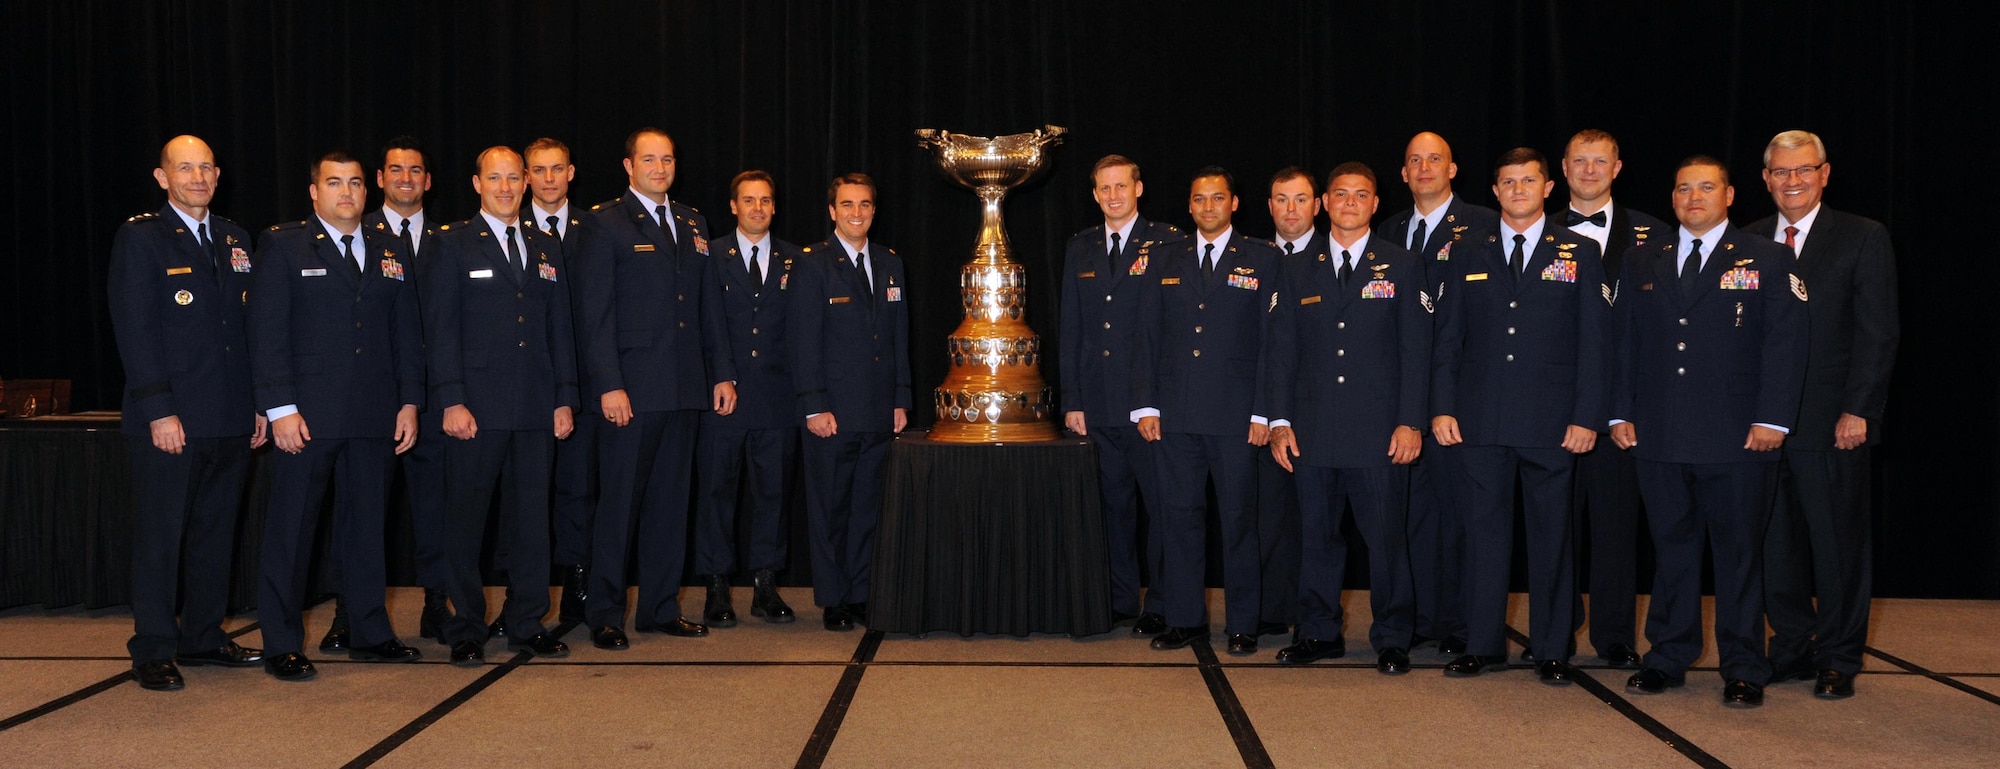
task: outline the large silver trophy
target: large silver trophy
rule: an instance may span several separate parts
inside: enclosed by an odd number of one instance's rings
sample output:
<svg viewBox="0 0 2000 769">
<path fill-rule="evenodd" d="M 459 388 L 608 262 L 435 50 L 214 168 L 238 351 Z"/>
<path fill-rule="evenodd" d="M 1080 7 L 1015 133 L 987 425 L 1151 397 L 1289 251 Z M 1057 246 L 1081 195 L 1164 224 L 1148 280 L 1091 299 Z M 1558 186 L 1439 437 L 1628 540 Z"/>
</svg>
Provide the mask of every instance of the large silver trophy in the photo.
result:
<svg viewBox="0 0 2000 769">
<path fill-rule="evenodd" d="M 927 128 L 917 131 L 920 146 L 934 150 L 936 160 L 946 177 L 974 191 L 983 203 L 982 223 L 971 260 L 961 270 L 961 299 L 965 319 L 946 342 L 952 365 L 946 379 L 935 391 L 937 420 L 929 435 L 932 440 L 964 443 L 1050 440 L 1056 438 L 1051 391 L 1038 371 L 1041 344 L 1024 320 L 1026 287 L 1025 270 L 1011 259 L 1011 246 L 1002 218 L 1002 202 L 1008 190 L 1032 180 L 1047 168 L 1049 155 L 1044 149 L 1058 143 L 1066 128 L 1050 125 L 1033 132 L 987 138 Z"/>
</svg>

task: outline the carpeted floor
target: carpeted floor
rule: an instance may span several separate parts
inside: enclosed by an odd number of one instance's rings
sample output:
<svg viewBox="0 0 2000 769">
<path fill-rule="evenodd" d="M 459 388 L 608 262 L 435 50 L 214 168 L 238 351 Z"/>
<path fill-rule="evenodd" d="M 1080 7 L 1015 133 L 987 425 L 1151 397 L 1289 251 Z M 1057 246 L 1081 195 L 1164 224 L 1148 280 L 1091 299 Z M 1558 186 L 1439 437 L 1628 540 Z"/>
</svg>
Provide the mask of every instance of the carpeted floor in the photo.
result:
<svg viewBox="0 0 2000 769">
<path fill-rule="evenodd" d="M 805 589 L 785 591 L 802 618 L 787 626 L 751 619 L 698 640 L 636 634 L 628 652 L 597 651 L 581 629 L 567 633 L 574 653 L 564 660 L 527 659 L 491 642 L 488 665 L 471 670 L 449 666 L 444 647 L 421 641 L 426 660 L 412 665 L 359 664 L 320 654 L 318 680 L 297 684 L 274 681 L 258 669 L 184 668 L 187 690 L 167 694 L 141 690 L 127 676 L 128 613 L 20 609 L 0 613 L 0 767 L 854 766 L 1707 767 L 1993 767 L 2000 762 L 2000 602 L 1878 600 L 1868 659 L 1853 700 L 1818 701 L 1807 683 L 1773 684 L 1760 710 L 1724 709 L 1712 648 L 1682 689 L 1655 696 L 1627 695 L 1624 671 L 1604 669 L 1579 634 L 1583 682 L 1563 688 L 1543 686 L 1525 665 L 1469 680 L 1444 679 L 1435 646 L 1413 652 L 1414 672 L 1394 678 L 1377 674 L 1365 641 L 1366 593 L 1347 595 L 1349 657 L 1304 668 L 1278 667 L 1271 657 L 1287 639 L 1267 636 L 1257 656 L 1231 658 L 1204 647 L 1157 653 L 1123 629 L 1098 637 L 972 638 L 825 632 Z M 397 588 L 389 602 L 399 631 L 412 643 L 421 593 Z M 244 645 L 260 645 L 252 616 L 229 622 Z M 330 605 L 314 608 L 306 623 L 314 642 L 331 617 Z M 1526 600 L 1514 596 L 1512 627 L 1526 627 Z M 686 609 L 698 612 L 700 590 L 689 589 Z"/>
</svg>

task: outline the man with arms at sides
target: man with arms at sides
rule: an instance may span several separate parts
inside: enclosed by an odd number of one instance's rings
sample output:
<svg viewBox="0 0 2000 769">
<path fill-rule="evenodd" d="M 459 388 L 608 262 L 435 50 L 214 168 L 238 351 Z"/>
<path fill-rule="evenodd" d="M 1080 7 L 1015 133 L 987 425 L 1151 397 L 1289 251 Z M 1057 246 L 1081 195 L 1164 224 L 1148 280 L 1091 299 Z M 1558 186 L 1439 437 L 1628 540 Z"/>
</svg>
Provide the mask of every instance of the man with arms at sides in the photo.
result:
<svg viewBox="0 0 2000 769">
<path fill-rule="evenodd" d="M 266 234 L 249 293 L 251 365 L 256 401 L 270 419 L 275 475 L 266 514 L 258 611 L 265 644 L 267 672 L 282 680 L 309 680 L 317 671 L 303 653 L 302 604 L 320 504 L 330 485 L 334 491 L 333 534 L 339 593 L 348 603 L 352 635 L 348 656 L 357 661 L 408 662 L 421 658 L 419 650 L 398 643 L 385 608 L 384 524 L 392 463 L 418 441 L 418 411 L 424 402 L 423 341 L 414 271 L 396 239 L 361 226 L 366 192 L 362 164 L 342 152 L 330 152 L 312 165 L 313 217 L 299 223 L 279 225 Z"/>
<path fill-rule="evenodd" d="M 1213 478 L 1219 509 L 1229 654 L 1246 655 L 1256 652 L 1263 605 L 1255 501 L 1255 453 L 1267 443 L 1266 380 L 1258 363 L 1279 280 L 1277 251 L 1266 241 L 1234 232 L 1231 219 L 1239 203 L 1232 177 L 1223 168 L 1208 166 L 1193 174 L 1188 204 L 1197 228 L 1195 236 L 1170 246 L 1158 261 L 1158 277 L 1141 296 L 1139 347 L 1133 373 L 1136 407 L 1130 416 L 1144 439 L 1158 442 L 1162 492 L 1166 630 L 1151 641 L 1155 650 L 1178 649 L 1208 637 L 1206 610 L 1206 482 Z"/>
<path fill-rule="evenodd" d="M 1777 214 L 1748 226 L 1749 233 L 1792 247 L 1796 256 L 1795 272 L 1812 290 L 1808 312 L 1811 334 L 1798 426 L 1782 448 L 1777 504 L 1766 543 L 1766 608 L 1774 634 L 1768 643 L 1774 681 L 1816 678 L 1814 695 L 1830 700 L 1851 696 L 1866 637 L 1872 592 L 1871 447 L 1881 440 L 1880 426 L 1899 338 L 1895 261 L 1889 234 L 1880 223 L 1820 205 L 1831 171 L 1823 141 L 1813 133 L 1795 130 L 1777 134 L 1765 148 L 1763 178 L 1778 208 Z"/>
<path fill-rule="evenodd" d="M 706 275 L 709 259 L 707 222 L 696 210 L 667 198 L 676 173 L 675 144 L 665 132 L 649 127 L 630 133 L 624 147 L 629 189 L 621 198 L 594 206 L 586 217 L 573 267 L 580 378 L 585 400 L 595 400 L 607 424 L 599 426 L 599 495 L 592 530 L 586 611 L 594 645 L 611 651 L 629 648 L 624 626 L 627 564 L 636 559 L 640 585 L 634 620 L 636 630 L 685 637 L 706 636 L 708 628 L 683 618 L 677 598 L 686 552 L 694 447 L 701 411 L 734 409 L 736 375 L 711 353 L 722 346 L 722 329 L 703 325 L 702 307 L 715 287 Z"/>
<path fill-rule="evenodd" d="M 547 635 L 542 620 L 548 609 L 549 488 L 555 440 L 569 436 L 578 398 L 566 267 L 559 241 L 519 219 L 521 194 L 526 186 L 521 157 L 508 147 L 491 147 L 478 155 L 473 185 L 481 200 L 478 217 L 440 228 L 439 244 L 418 285 L 425 321 L 431 409 L 441 412 L 447 485 L 445 537 L 449 597 L 454 611 L 442 634 L 454 664 L 477 665 L 484 662 L 483 646 L 490 635 L 480 565 L 482 543 L 497 493 L 499 560 L 510 586 L 501 619 L 510 649 L 525 649 L 535 656 L 565 657 L 568 646 Z"/>
<path fill-rule="evenodd" d="M 1300 619 L 1301 529 L 1299 507 L 1294 478 L 1270 452 L 1258 451 L 1257 456 L 1257 507 L 1263 606 L 1258 634 L 1265 635 L 1282 633 L 1296 625 Z M 1321 207 L 1316 181 L 1305 169 L 1293 165 L 1276 172 L 1271 179 L 1268 206 L 1275 230 L 1272 240 L 1281 253 L 1280 263 L 1316 261 L 1318 256 L 1330 254 L 1327 237 L 1317 231 L 1315 222 Z"/>
<path fill-rule="evenodd" d="M 1461 613 L 1460 578 L 1464 532 L 1455 469 L 1456 450 L 1446 450 L 1427 432 L 1421 458 L 1412 466 L 1409 510 L 1411 563 L 1416 599 L 1414 646 L 1436 639 L 1439 653 L 1453 657 L 1466 651 L 1466 625 Z M 1425 274 L 1420 300 L 1434 304 L 1439 287 L 1450 273 L 1453 249 L 1466 239 L 1487 234 L 1498 225 L 1497 213 L 1455 197 L 1450 184 L 1458 171 L 1449 145 L 1436 133 L 1425 132 L 1415 135 L 1406 146 L 1400 175 L 1412 194 L 1415 205 L 1385 219 L 1375 231 L 1409 248 Z"/>
<path fill-rule="evenodd" d="M 1575 674 L 1568 664 L 1573 629 L 1574 581 L 1570 528 L 1574 457 L 1594 447 L 1597 425 L 1605 422 L 1609 313 L 1601 258 L 1594 242 L 1546 219 L 1543 208 L 1554 185 L 1544 156 L 1526 147 L 1510 150 L 1497 161 L 1493 191 L 1502 209 L 1499 229 L 1457 251 L 1453 272 L 1439 294 L 1432 389 L 1432 431 L 1441 446 L 1460 446 L 1457 466 L 1466 533 L 1462 591 L 1469 652 L 1447 664 L 1445 675 L 1463 678 L 1506 665 L 1506 617 L 1514 538 L 1516 488 L 1523 501 L 1530 608 L 1530 647 L 1542 682 L 1567 686 Z"/>
<path fill-rule="evenodd" d="M 876 186 L 867 174 L 851 173 L 834 178 L 826 191 L 835 237 L 804 248 L 793 269 L 786 323 L 796 408 L 809 435 L 801 435 L 815 605 L 822 607 L 824 629 L 843 632 L 865 623 L 876 531 L 883 499 L 889 443 L 906 425 L 911 396 L 907 348 L 908 318 L 904 264 L 891 248 L 868 237 L 876 211 Z"/>
<path fill-rule="evenodd" d="M 585 567 L 588 562 L 592 520 L 596 499 L 596 430 L 602 418 L 593 399 L 581 398 L 571 434 L 555 443 L 555 471 L 552 489 L 552 527 L 551 552 L 556 572 L 563 578 L 559 612 L 560 620 L 582 623 L 585 619 Z M 568 191 L 576 173 L 566 144 L 546 136 L 530 143 L 524 151 L 532 206 L 523 211 L 523 217 L 545 234 L 560 239 L 566 258 L 577 250 L 582 230 L 582 212 L 572 207 Z"/>
<path fill-rule="evenodd" d="M 1640 507 L 1635 459 L 1608 440 L 1608 424 L 1589 424 L 1600 431 L 1593 449 L 1576 457 L 1573 520 L 1582 523 L 1587 535 L 1576 539 L 1576 550 L 1588 553 L 1589 639 L 1598 657 L 1616 668 L 1637 668 L 1640 659 L 1636 649 L 1636 560 Z M 1659 219 L 1613 201 L 1610 187 L 1622 169 L 1618 143 L 1610 133 L 1588 128 L 1575 134 L 1567 143 L 1562 163 L 1569 196 L 1563 222 L 1574 232 L 1599 244 L 1607 283 L 1601 290 L 1607 301 L 1616 301 L 1613 292 L 1627 250 L 1670 231 Z M 1581 625 L 1585 619 L 1580 592 L 1572 624 Z"/>
<path fill-rule="evenodd" d="M 117 343 L 126 378 L 121 430 L 128 436 L 134 483 L 132 583 L 134 633 L 127 646 L 138 683 L 149 690 L 179 690 L 185 683 L 177 665 L 245 667 L 261 662 L 260 650 L 240 647 L 223 632 L 236 521 L 241 509 L 251 450 L 266 442 L 266 421 L 253 405 L 243 296 L 250 285 L 249 234 L 209 209 L 221 174 L 210 148 L 199 137 L 178 135 L 163 147 L 153 178 L 169 196 L 162 211 L 134 216 L 119 228 L 113 245 L 108 296 Z"/>
<path fill-rule="evenodd" d="M 1425 422 L 1433 318 L 1418 294 L 1423 272 L 1414 257 L 1392 240 L 1373 237 L 1368 225 L 1378 205 L 1372 169 L 1352 161 L 1331 171 L 1324 198 L 1332 226 L 1329 254 L 1286 260 L 1266 357 L 1272 391 L 1271 455 L 1297 478 L 1302 540 L 1299 639 L 1276 655 L 1280 664 L 1303 664 L 1345 655 L 1341 594 L 1349 551 L 1340 525 L 1350 509 L 1367 548 L 1372 615 L 1369 638 L 1382 674 L 1408 673 L 1414 609 L 1407 545 L 1408 467 L 1422 449 L 1420 426 Z"/>
<path fill-rule="evenodd" d="M 778 594 L 775 573 L 787 563 L 786 491 L 796 465 L 798 438 L 793 382 L 786 358 L 786 302 L 791 286 L 790 272 L 801 251 L 770 232 L 775 209 L 775 181 L 763 170 L 749 170 L 732 178 L 730 206 L 738 227 L 711 244 L 710 281 L 718 284 L 720 301 L 704 304 L 705 324 L 726 329 L 727 344 L 711 354 L 728 357 L 735 372 L 738 400 L 734 411 L 703 413 L 697 447 L 695 569 L 708 585 L 703 620 L 712 627 L 732 627 L 738 622 L 729 593 L 729 575 L 750 572 L 753 588 L 752 614 L 774 623 L 794 622 L 796 615 Z M 737 539 L 740 486 L 747 481 L 751 502 L 747 556 L 739 570 Z"/>
<path fill-rule="evenodd" d="M 1637 457 L 1640 486 L 1658 561 L 1645 631 L 1651 647 L 1626 690 L 1651 695 L 1683 684 L 1686 669 L 1700 656 L 1702 645 L 1702 567 L 1705 544 L 1713 550 L 1716 634 L 1725 706 L 1760 706 L 1771 669 L 1764 654 L 1762 551 L 1777 479 L 1778 451 L 1797 418 L 1807 354 L 1807 286 L 1791 271 L 1792 257 L 1779 243 L 1734 229 L 1725 218 L 1734 193 L 1720 160 L 1697 155 L 1681 162 L 1672 195 L 1678 230 L 1627 253 L 1615 313 L 1619 327 L 1612 404 L 1612 439 Z"/>
<path fill-rule="evenodd" d="M 1140 217 L 1136 206 L 1143 191 L 1139 165 L 1122 155 L 1106 155 L 1092 168 L 1092 195 L 1104 217 L 1104 223 L 1073 235 L 1066 246 L 1060 293 L 1061 389 L 1065 426 L 1074 433 L 1090 437 L 1096 443 L 1101 500 L 1109 551 L 1112 609 L 1118 620 L 1132 619 L 1134 635 L 1152 635 L 1164 630 L 1160 508 L 1153 446 L 1141 439 L 1129 416 L 1133 408 L 1131 371 L 1139 322 L 1139 296 L 1157 270 L 1154 260 L 1171 244 L 1186 237 L 1176 227 Z M 1139 509 L 1142 501 L 1150 519 L 1141 556 Z M 1143 564 L 1147 587 L 1142 602 L 1140 577 Z"/>
</svg>

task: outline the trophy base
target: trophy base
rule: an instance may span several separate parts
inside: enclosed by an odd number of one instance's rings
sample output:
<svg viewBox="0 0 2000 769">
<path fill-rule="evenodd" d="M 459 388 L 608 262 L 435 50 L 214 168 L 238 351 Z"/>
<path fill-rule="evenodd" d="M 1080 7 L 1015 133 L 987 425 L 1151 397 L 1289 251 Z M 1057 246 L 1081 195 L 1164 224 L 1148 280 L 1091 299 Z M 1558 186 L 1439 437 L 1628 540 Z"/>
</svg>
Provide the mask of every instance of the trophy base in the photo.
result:
<svg viewBox="0 0 2000 769">
<path fill-rule="evenodd" d="M 940 421 L 932 426 L 928 435 L 929 440 L 945 443 L 1007 443 L 1052 441 L 1058 439 L 1058 432 L 1052 423 L 969 424 L 962 422 Z"/>
<path fill-rule="evenodd" d="M 1023 392 L 991 391 L 940 387 L 935 390 L 936 422 L 930 430 L 929 439 L 937 442 L 978 443 L 1049 441 L 1058 438 L 1057 428 L 1050 420 L 1049 393 L 1046 387 Z"/>
</svg>

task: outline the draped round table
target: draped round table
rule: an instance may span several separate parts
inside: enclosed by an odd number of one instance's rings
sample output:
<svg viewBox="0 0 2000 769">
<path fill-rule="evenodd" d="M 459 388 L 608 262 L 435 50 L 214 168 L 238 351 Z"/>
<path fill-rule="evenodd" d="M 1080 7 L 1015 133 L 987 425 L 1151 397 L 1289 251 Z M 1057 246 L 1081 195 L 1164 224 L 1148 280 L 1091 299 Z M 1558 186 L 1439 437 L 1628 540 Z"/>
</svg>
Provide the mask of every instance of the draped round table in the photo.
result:
<svg viewBox="0 0 2000 769">
<path fill-rule="evenodd" d="M 1074 437 L 1042 442 L 989 444 L 943 443 L 928 440 L 925 433 L 907 432 L 892 444 L 870 591 L 868 628 L 888 632 L 1028 635 L 1047 632 L 1083 637 L 1112 629 L 1105 534 L 1100 505 L 1094 444 Z"/>
</svg>

